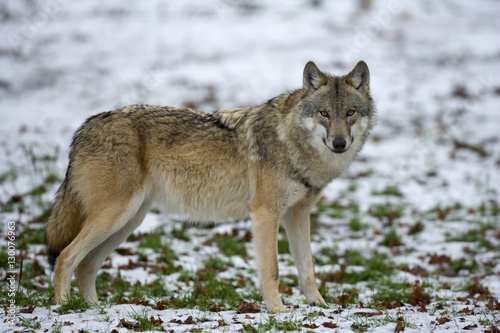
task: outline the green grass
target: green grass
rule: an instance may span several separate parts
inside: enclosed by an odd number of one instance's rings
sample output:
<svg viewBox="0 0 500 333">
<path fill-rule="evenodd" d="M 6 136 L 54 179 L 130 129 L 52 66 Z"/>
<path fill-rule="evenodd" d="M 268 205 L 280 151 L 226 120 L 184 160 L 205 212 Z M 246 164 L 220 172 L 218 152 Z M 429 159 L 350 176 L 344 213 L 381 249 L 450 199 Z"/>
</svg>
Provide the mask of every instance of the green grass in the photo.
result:
<svg viewBox="0 0 500 333">
<path fill-rule="evenodd" d="M 376 292 L 372 295 L 370 306 L 377 308 L 385 308 L 387 304 L 394 302 L 399 302 L 408 303 L 409 301 L 411 291 L 410 288 L 410 284 L 405 282 L 396 282 L 390 279 L 383 279 L 375 283 L 371 283 L 367 285 Z"/>
<path fill-rule="evenodd" d="M 23 327 L 23 332 L 25 331 L 29 332 L 32 330 L 42 329 L 41 328 L 41 324 L 40 320 L 35 320 L 31 318 L 25 318 L 21 316 L 20 315 L 19 320 L 20 320 L 18 325 L 21 327 Z"/>
<path fill-rule="evenodd" d="M 204 268 L 194 272 L 182 271 L 178 281 L 185 282 L 186 285 L 181 292 L 162 299 L 162 301 L 167 308 L 195 308 L 205 311 L 209 311 L 235 310 L 239 301 L 243 299 L 258 300 L 260 298 L 258 289 L 250 282 L 236 276 L 234 278 L 219 278 L 220 273 L 233 266 L 227 257 L 212 255 L 203 260 Z"/>
<path fill-rule="evenodd" d="M 72 295 L 56 309 L 59 314 L 61 314 L 76 313 L 85 311 L 91 307 L 83 298 L 84 297 Z"/>
<path fill-rule="evenodd" d="M 14 168 L 11 168 L 0 175 L 0 184 L 2 184 L 8 182 L 13 182 L 17 180 L 19 175 L 18 171 Z"/>
<path fill-rule="evenodd" d="M 315 261 L 316 264 L 321 266 L 328 265 L 334 265 L 339 263 L 338 249 L 335 247 L 334 247 L 327 246 L 323 247 L 316 253 L 314 257 Z"/>
<path fill-rule="evenodd" d="M 164 247 L 168 247 L 168 245 L 165 241 L 165 238 L 160 234 L 155 232 L 148 235 L 140 240 L 138 246 L 139 249 L 147 249 L 145 248 L 151 249 L 155 252 L 160 252 Z"/>
<path fill-rule="evenodd" d="M 109 303 L 112 304 L 116 304 L 120 300 L 129 295 L 132 288 L 132 284 L 121 277 L 122 276 L 118 273 L 115 277 L 106 272 L 103 272 L 97 275 L 96 284 L 96 288 L 98 292 L 98 296 L 101 297 Z"/>
<path fill-rule="evenodd" d="M 299 286 L 298 285 L 298 276 L 294 274 L 289 275 L 281 276 L 280 277 L 280 285 L 282 285 L 290 288 Z"/>
<path fill-rule="evenodd" d="M 393 221 L 401 218 L 407 206 L 403 204 L 376 204 L 369 207 L 368 214 L 372 216 L 388 222 L 391 225 Z"/>
<path fill-rule="evenodd" d="M 392 196 L 396 197 L 401 198 L 403 197 L 403 193 L 400 191 L 398 187 L 393 185 L 390 185 L 381 190 L 374 190 L 372 191 L 372 195 L 377 196 Z"/>
<path fill-rule="evenodd" d="M 408 231 L 408 234 L 411 235 L 417 235 L 424 231 L 425 227 L 423 223 L 419 221 L 412 225 Z"/>
<path fill-rule="evenodd" d="M 489 216 L 493 217 L 500 216 L 500 201 L 490 200 L 489 201 L 483 202 L 477 209 L 481 216 Z"/>
<path fill-rule="evenodd" d="M 358 216 L 353 216 L 348 222 L 348 228 L 352 231 L 357 232 L 368 229 L 369 227 L 369 225 L 365 223 L 362 223 L 360 217 Z"/>
<path fill-rule="evenodd" d="M 218 272 L 222 272 L 227 270 L 228 268 L 233 266 L 232 262 L 229 259 L 214 255 L 211 255 L 202 261 L 205 267 L 212 269 Z"/>
<path fill-rule="evenodd" d="M 418 329 L 422 327 L 420 323 L 410 323 L 406 317 L 399 314 L 395 314 L 383 313 L 384 314 L 373 316 L 358 316 L 354 315 L 349 318 L 353 321 L 352 329 L 357 328 L 357 330 L 362 332 L 368 329 L 387 325 L 388 324 L 397 324 L 399 321 L 403 327 L 405 328 Z"/>
<path fill-rule="evenodd" d="M 384 279 L 393 275 L 395 271 L 395 265 L 386 254 L 378 253 L 366 254 L 359 250 L 348 250 L 343 254 L 338 256 L 338 262 L 341 263 L 340 270 L 330 273 L 324 273 L 318 274 L 321 280 L 328 282 L 332 282 L 344 284 L 355 285 L 360 282 L 375 282 Z M 330 263 L 334 263 L 333 259 Z M 320 262 L 324 263 L 325 261 Z"/>
<path fill-rule="evenodd" d="M 331 304 L 335 304 L 341 306 L 342 308 L 346 308 L 351 305 L 355 305 L 359 304 L 359 294 L 357 288 L 342 288 L 339 292 L 328 295 L 326 291 L 326 286 L 323 282 L 319 287 L 320 292 L 325 299 L 325 301 Z"/>
<path fill-rule="evenodd" d="M 398 246 L 403 245 L 402 241 L 402 237 L 398 234 L 395 228 L 391 228 L 384 236 L 381 242 L 382 245 L 389 247 Z"/>
<path fill-rule="evenodd" d="M 450 237 L 446 240 L 450 241 L 467 242 L 479 242 L 483 239 L 483 235 L 481 231 L 479 230 L 469 230 L 458 235 L 451 237 Z"/>
<path fill-rule="evenodd" d="M 155 318 L 149 314 L 149 312 L 144 308 L 141 313 L 134 311 L 128 314 L 135 321 L 131 322 L 125 319 L 120 319 L 120 323 L 119 326 L 124 327 L 128 329 L 136 332 L 153 331 L 165 331 L 162 325 L 163 323 L 159 316 Z"/>
<path fill-rule="evenodd" d="M 491 223 L 481 223 L 477 229 L 472 229 L 468 231 L 461 233 L 457 235 L 448 235 L 446 240 L 449 242 L 457 241 L 455 242 L 475 243 L 478 248 L 488 249 L 492 250 L 496 248 L 492 243 L 487 237 L 487 231 L 491 230 L 493 235 L 498 227 Z"/>
<path fill-rule="evenodd" d="M 258 332 L 281 331 L 299 331 L 303 328 L 303 324 L 301 320 L 295 319 L 295 320 L 290 317 L 285 319 L 279 320 L 274 316 L 269 316 L 268 321 L 259 323 L 257 329 Z"/>
<path fill-rule="evenodd" d="M 280 232 L 278 238 L 278 253 L 281 254 L 289 254 L 289 242 L 287 236 L 285 232 Z"/>
<path fill-rule="evenodd" d="M 238 291 L 237 281 L 229 279 L 217 279 L 215 274 L 209 271 L 197 272 L 195 281 L 192 281 L 191 285 L 176 295 L 161 300 L 167 308 L 195 308 L 204 311 L 212 311 L 212 309 L 217 309 L 217 311 L 228 310 L 235 310 L 238 303 L 241 299 L 245 297 L 245 292 Z"/>
<path fill-rule="evenodd" d="M 467 271 L 470 273 L 477 273 L 481 271 L 482 270 L 482 266 L 473 258 L 467 258 L 469 259 L 461 258 L 463 259 L 459 259 L 451 260 L 449 263 L 450 268 L 457 274 L 461 272 L 462 271 Z"/>
<path fill-rule="evenodd" d="M 345 272 L 340 282 L 354 284 L 361 281 L 377 281 L 382 278 L 390 276 L 394 273 L 395 269 L 394 270 L 395 265 L 386 254 L 380 253 L 374 253 L 371 255 L 366 255 L 358 250 L 349 250 L 345 252 L 346 266 L 356 266 L 363 267 L 363 270 L 359 271 Z"/>
<path fill-rule="evenodd" d="M 232 235 L 225 235 L 217 234 L 211 238 L 208 243 L 217 245 L 220 249 L 221 253 L 228 257 L 235 255 L 236 256 L 240 256 L 244 259 L 247 258 L 247 254 L 246 249 L 244 242 L 243 242 Z"/>
<path fill-rule="evenodd" d="M 37 244 L 45 245 L 45 228 L 30 228 L 22 227 L 18 223 L 18 234 L 16 248 L 19 250 L 28 250 L 29 246 Z"/>
<path fill-rule="evenodd" d="M 354 201 L 349 202 L 345 204 L 343 204 L 337 201 L 329 203 L 322 201 L 320 201 L 317 206 L 319 212 L 324 214 L 332 218 L 338 219 L 343 218 L 350 215 L 359 213 L 360 209 L 358 203 Z"/>
<path fill-rule="evenodd" d="M 187 232 L 185 228 L 186 224 L 182 224 L 181 227 L 179 227 L 173 228 L 172 232 L 172 236 L 177 239 L 187 242 L 191 242 L 191 238 Z"/>
<path fill-rule="evenodd" d="M 137 282 L 131 283 L 123 278 L 120 274 L 113 276 L 106 272 L 103 272 L 97 275 L 96 285 L 99 297 L 101 301 L 110 306 L 119 303 L 128 303 L 130 300 L 137 299 L 141 301 L 141 303 L 148 303 L 150 300 L 154 302 L 163 298 L 167 295 L 172 294 L 172 291 L 166 286 L 164 277 L 160 275 L 153 281 L 146 283 Z"/>
</svg>

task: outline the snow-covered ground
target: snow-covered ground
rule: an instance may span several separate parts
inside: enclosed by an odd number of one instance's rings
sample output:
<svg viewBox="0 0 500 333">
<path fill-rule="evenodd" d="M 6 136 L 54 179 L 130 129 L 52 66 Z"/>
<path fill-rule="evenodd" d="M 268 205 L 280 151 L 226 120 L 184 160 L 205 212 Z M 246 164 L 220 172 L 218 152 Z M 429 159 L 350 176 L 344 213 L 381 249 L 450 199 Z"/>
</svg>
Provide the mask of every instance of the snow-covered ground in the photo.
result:
<svg viewBox="0 0 500 333">
<path fill-rule="evenodd" d="M 383 315 L 355 316 L 363 310 L 354 305 L 341 310 L 337 304 L 331 309 L 310 308 L 302 304 L 291 313 L 272 317 L 281 320 L 308 318 L 303 329 L 318 332 L 331 330 L 324 322 L 333 322 L 338 332 L 367 329 L 371 332 L 394 331 L 399 316 L 408 324 L 405 332 L 483 331 L 500 326 L 500 310 L 486 304 L 500 298 L 500 83 L 500 2 L 495 0 L 459 1 L 373 1 L 372 9 L 361 10 L 356 1 L 297 0 L 281 2 L 243 0 L 179 1 L 72 1 L 59 0 L 31 1 L 8 0 L 0 2 L 0 193 L 2 233 L 7 235 L 8 221 L 16 221 L 20 230 L 42 209 L 34 204 L 13 211 L 6 208 L 18 196 L 29 192 L 48 174 L 64 175 L 71 135 L 87 117 L 104 110 L 137 103 L 195 107 L 205 111 L 260 104 L 281 93 L 301 87 L 303 66 L 311 59 L 323 70 L 343 76 L 362 58 L 370 67 L 372 95 L 377 105 L 379 122 L 357 160 L 343 177 L 332 182 L 325 192 L 325 203 L 337 202 L 347 208 L 354 202 L 359 206 L 359 219 L 369 227 L 354 233 L 347 225 L 352 212 L 340 218 L 319 210 L 319 234 L 313 235 L 315 252 L 332 246 L 342 253 L 349 249 L 386 253 L 398 264 L 407 265 L 408 272 L 400 271 L 398 278 L 412 283 L 419 279 L 433 286 L 448 283 L 451 289 L 434 290 L 428 312 L 419 312 L 417 305 L 385 310 Z M 63 332 L 128 330 L 118 326 L 119 320 L 137 312 L 160 318 L 166 330 L 236 331 L 248 324 L 268 322 L 269 314 L 238 314 L 234 311 L 206 312 L 191 309 L 157 310 L 140 305 L 119 305 L 75 314 L 57 315 L 53 307 L 39 307 L 21 317 L 40 322 L 37 333 L 60 328 Z M 433 272 L 451 260 L 475 261 L 489 269 L 443 276 L 417 274 L 418 269 Z M 198 247 L 202 242 L 191 238 L 194 244 L 174 246 L 180 265 L 197 269 Z M 486 300 L 454 287 L 462 281 L 464 285 L 474 277 L 488 290 Z M 397 218 L 377 217 L 373 210 L 377 206 L 403 206 L 403 213 Z M 150 213 L 140 232 L 151 232 L 164 225 L 165 216 Z M 380 245 L 383 235 L 393 226 L 404 244 Z M 480 246 L 457 237 L 475 229 L 490 246 Z M 122 271 L 129 281 L 155 279 L 144 269 Z M 231 232 L 233 225 L 222 225 L 205 232 L 205 237 Z M 374 292 L 357 286 L 361 303 L 367 304 Z M 304 302 L 295 287 L 285 300 L 291 304 Z M 233 258 L 233 265 L 253 264 L 251 244 L 247 244 L 250 260 Z M 24 329 L 1 320 L 0 331 L 11 332 Z M 281 274 L 296 274 L 284 254 Z M 112 257 L 111 273 L 126 260 L 116 253 Z M 48 203 L 58 186 L 49 186 L 43 198 Z M 467 305 L 455 299 L 467 297 L 473 312 L 459 312 Z M 44 156 L 54 162 L 48 171 L 39 165 Z M 375 194 L 394 187 L 400 195 Z M 430 259 L 434 254 L 447 256 L 441 264 Z M 317 271 L 340 270 L 334 265 L 323 265 Z M 384 315 L 388 322 L 370 321 Z M 32 247 L 25 260 L 34 259 Z M 250 225 L 240 221 L 241 232 Z M 312 311 L 324 313 L 313 320 Z M 422 232 L 410 232 L 418 224 Z M 196 320 L 184 324 L 190 315 Z"/>
</svg>

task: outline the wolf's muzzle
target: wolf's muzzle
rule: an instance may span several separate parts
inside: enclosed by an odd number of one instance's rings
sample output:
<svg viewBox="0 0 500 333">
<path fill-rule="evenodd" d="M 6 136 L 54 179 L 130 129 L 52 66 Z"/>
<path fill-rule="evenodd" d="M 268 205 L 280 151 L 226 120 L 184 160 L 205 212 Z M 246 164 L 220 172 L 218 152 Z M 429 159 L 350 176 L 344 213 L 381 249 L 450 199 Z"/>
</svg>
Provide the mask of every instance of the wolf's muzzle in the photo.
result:
<svg viewBox="0 0 500 333">
<path fill-rule="evenodd" d="M 345 139 L 341 138 L 335 138 L 333 142 L 333 152 L 338 153 L 342 153 L 346 151 L 346 149 L 345 149 L 347 144 Z"/>
</svg>

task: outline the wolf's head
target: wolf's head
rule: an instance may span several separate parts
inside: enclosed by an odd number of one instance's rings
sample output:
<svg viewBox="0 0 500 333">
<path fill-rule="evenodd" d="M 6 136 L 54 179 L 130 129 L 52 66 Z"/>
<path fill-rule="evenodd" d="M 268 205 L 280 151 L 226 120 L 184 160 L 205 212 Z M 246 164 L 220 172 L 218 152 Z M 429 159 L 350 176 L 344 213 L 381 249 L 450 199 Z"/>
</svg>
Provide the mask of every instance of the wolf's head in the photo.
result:
<svg viewBox="0 0 500 333">
<path fill-rule="evenodd" d="M 349 150 L 353 144 L 359 149 L 366 138 L 370 129 L 375 124 L 375 113 L 369 86 L 370 77 L 368 67 L 364 61 L 360 61 L 348 75 L 339 77 L 322 73 L 314 63 L 310 61 L 306 64 L 303 74 L 303 88 L 307 93 L 306 97 L 301 101 L 300 110 L 301 127 L 311 135 L 314 145 L 321 149 L 327 148 L 334 153 L 340 154 Z"/>
</svg>

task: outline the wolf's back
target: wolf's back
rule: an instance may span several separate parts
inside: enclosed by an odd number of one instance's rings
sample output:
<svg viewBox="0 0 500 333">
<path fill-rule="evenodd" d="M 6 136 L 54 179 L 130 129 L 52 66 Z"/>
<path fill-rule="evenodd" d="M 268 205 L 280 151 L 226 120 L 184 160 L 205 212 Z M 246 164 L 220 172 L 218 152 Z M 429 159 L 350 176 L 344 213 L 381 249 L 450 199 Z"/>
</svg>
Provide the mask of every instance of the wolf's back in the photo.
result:
<svg viewBox="0 0 500 333">
<path fill-rule="evenodd" d="M 50 265 L 54 267 L 57 258 L 63 249 L 69 245 L 79 232 L 83 223 L 84 218 L 80 203 L 75 192 L 71 188 L 69 171 L 64 181 L 58 191 L 51 215 L 48 220 L 46 234 L 46 238 L 48 257 Z"/>
</svg>

